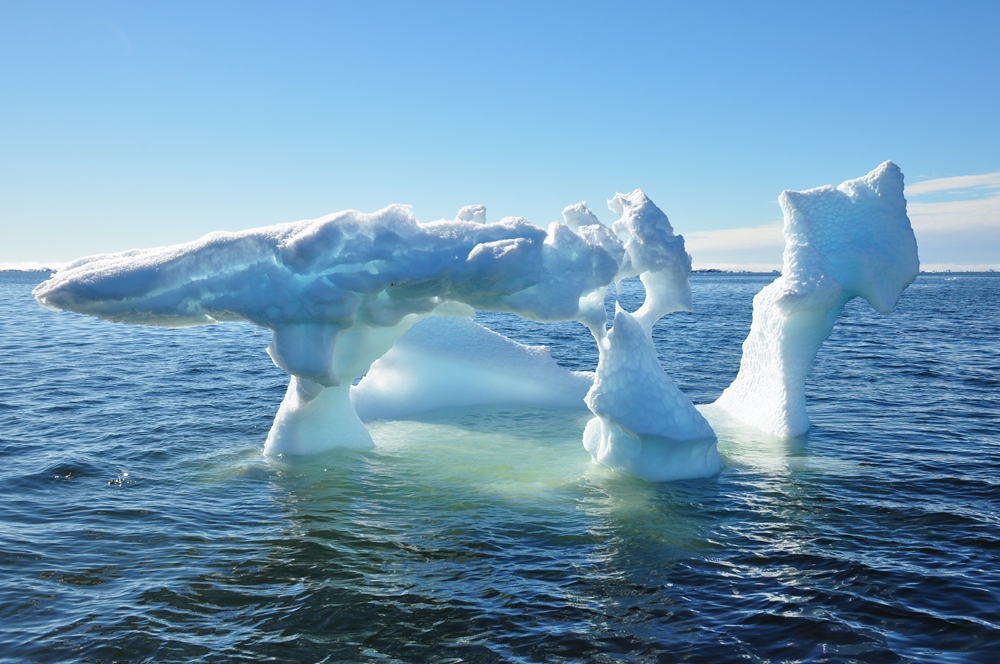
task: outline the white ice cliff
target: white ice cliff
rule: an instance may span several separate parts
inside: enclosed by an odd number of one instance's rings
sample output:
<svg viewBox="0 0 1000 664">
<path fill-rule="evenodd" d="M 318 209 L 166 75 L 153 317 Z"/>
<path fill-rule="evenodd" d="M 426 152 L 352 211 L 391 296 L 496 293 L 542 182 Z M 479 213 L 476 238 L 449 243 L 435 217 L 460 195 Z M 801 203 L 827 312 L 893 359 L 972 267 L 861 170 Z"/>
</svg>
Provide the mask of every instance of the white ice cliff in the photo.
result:
<svg viewBox="0 0 1000 664">
<path fill-rule="evenodd" d="M 777 436 L 797 436 L 806 432 L 810 425 L 805 405 L 805 380 L 817 352 L 829 334 L 846 302 L 857 296 L 865 299 L 880 313 L 892 312 L 901 293 L 918 274 L 919 266 L 916 241 L 906 213 L 902 173 L 895 164 L 886 161 L 866 176 L 845 182 L 836 188 L 827 186 L 800 192 L 786 191 L 778 198 L 784 214 L 785 247 L 781 277 L 754 296 L 751 330 L 745 341 L 739 373 L 715 404 L 740 421 Z"/>
</svg>

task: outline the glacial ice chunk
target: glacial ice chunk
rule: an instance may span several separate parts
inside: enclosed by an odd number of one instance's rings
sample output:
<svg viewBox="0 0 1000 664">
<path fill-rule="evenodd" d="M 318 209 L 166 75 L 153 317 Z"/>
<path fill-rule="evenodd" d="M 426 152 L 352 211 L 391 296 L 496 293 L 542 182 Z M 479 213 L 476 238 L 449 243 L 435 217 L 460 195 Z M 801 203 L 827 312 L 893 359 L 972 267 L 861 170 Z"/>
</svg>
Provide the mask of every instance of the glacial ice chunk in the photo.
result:
<svg viewBox="0 0 1000 664">
<path fill-rule="evenodd" d="M 351 401 L 362 420 L 397 419 L 446 407 L 512 404 L 553 409 L 585 409 L 584 398 L 593 380 L 593 372 L 573 372 L 558 365 L 545 347 L 523 345 L 494 332 L 468 318 L 434 316 L 419 322 L 402 335 L 389 351 L 373 363 L 366 376 L 351 391 Z"/>
<path fill-rule="evenodd" d="M 706 420 L 666 374 L 660 364 L 652 342 L 652 326 L 665 314 L 691 308 L 690 274 L 691 260 L 685 250 L 683 237 L 676 235 L 666 215 L 639 189 L 629 194 L 618 194 L 608 202 L 609 208 L 621 216 L 612 227 L 624 246 L 623 269 L 638 273 L 646 292 L 644 304 L 632 315 L 617 306 L 612 328 L 606 332 L 602 329 L 593 332 L 599 346 L 599 361 L 594 382 L 586 397 L 586 403 L 595 416 L 589 421 L 584 433 L 583 444 L 594 460 L 613 469 L 650 481 L 663 481 L 711 476 L 719 471 L 720 465 L 716 436 Z M 579 216 L 587 210 L 568 209 L 571 214 Z"/>
<path fill-rule="evenodd" d="M 838 187 L 827 186 L 800 192 L 786 191 L 778 198 L 784 214 L 785 246 L 782 275 L 754 297 L 751 329 L 745 342 L 738 376 L 714 404 L 730 415 L 765 432 L 781 436 L 797 436 L 806 432 L 810 425 L 805 405 L 805 380 L 818 350 L 830 333 L 846 302 L 859 295 L 884 314 L 892 311 L 902 292 L 918 274 L 919 266 L 916 241 L 906 211 L 902 172 L 889 160 L 863 177 L 845 182 Z"/>
<path fill-rule="evenodd" d="M 595 460 L 618 471 L 627 473 L 648 481 L 664 481 L 712 476 L 720 470 L 716 436 L 707 421 L 662 369 L 649 334 L 636 318 L 618 307 L 612 327 L 602 348 L 594 382 L 586 397 L 586 404 L 595 415 L 584 431 L 584 446 Z"/>
<path fill-rule="evenodd" d="M 625 246 L 645 227 L 633 224 L 614 233 L 598 223 L 576 228 L 555 222 L 545 230 L 516 217 L 487 224 L 484 206 L 469 206 L 459 211 L 456 220 L 419 224 L 407 206 L 394 205 L 369 215 L 351 210 L 322 218 L 232 233 L 216 232 L 188 244 L 85 257 L 68 265 L 34 290 L 40 304 L 132 324 L 179 326 L 245 320 L 273 330 L 268 352 L 275 364 L 293 376 L 265 445 L 265 453 L 312 453 L 339 446 L 370 446 L 372 441 L 350 403 L 350 386 L 411 327 L 431 314 L 470 315 L 474 309 L 511 312 L 538 321 L 580 320 L 603 336 L 606 318 L 602 300 L 609 282 L 638 274 Z M 592 222 L 583 205 L 574 218 Z"/>
</svg>

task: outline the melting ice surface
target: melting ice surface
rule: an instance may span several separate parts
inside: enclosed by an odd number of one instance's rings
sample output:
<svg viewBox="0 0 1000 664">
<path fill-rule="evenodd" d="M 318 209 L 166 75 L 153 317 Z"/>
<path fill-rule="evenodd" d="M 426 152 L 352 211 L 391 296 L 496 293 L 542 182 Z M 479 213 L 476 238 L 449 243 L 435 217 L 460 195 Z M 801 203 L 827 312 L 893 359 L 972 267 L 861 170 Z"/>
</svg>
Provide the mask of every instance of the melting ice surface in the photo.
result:
<svg viewBox="0 0 1000 664">
<path fill-rule="evenodd" d="M 396 418 L 448 406 L 513 403 L 554 408 L 590 408 L 594 415 L 584 433 L 584 446 L 600 463 L 651 481 L 710 476 L 720 465 L 713 428 L 661 369 L 650 338 L 654 323 L 669 312 L 690 309 L 690 259 L 664 213 L 638 190 L 613 197 L 608 206 L 620 217 L 609 230 L 582 203 L 565 208 L 562 221 L 541 229 L 518 217 L 487 224 L 483 206 L 464 207 L 454 220 L 420 224 L 406 206 L 393 206 L 369 215 L 350 210 L 318 219 L 231 233 L 214 233 L 184 245 L 87 257 L 71 263 L 34 290 L 40 304 L 134 324 L 184 326 L 244 319 L 274 331 L 268 354 L 292 379 L 264 445 L 266 454 L 309 454 L 337 447 L 369 447 L 374 443 L 362 419 Z M 808 427 L 803 398 L 805 373 L 846 300 L 859 294 L 880 310 L 889 310 L 917 270 L 916 247 L 906 214 L 900 170 L 888 161 L 867 176 L 839 186 L 782 195 L 787 243 L 784 275 L 755 298 L 753 323 L 738 377 L 713 407 L 766 432 L 794 436 Z M 590 329 L 600 349 L 596 375 L 570 372 L 558 366 L 544 349 L 519 345 L 466 319 L 474 309 L 510 312 L 539 321 L 578 320 Z M 632 314 L 619 310 L 607 331 L 603 297 L 609 283 L 638 274 L 647 292 L 643 305 Z"/>
</svg>

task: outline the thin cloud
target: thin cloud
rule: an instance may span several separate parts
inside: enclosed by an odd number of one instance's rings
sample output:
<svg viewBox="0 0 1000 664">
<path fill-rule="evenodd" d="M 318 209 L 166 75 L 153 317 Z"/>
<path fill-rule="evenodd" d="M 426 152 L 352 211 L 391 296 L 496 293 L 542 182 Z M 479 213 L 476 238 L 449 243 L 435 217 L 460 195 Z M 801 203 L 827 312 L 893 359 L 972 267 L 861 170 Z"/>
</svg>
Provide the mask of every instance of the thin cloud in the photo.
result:
<svg viewBox="0 0 1000 664">
<path fill-rule="evenodd" d="M 705 251 L 729 251 L 778 247 L 779 251 L 784 245 L 782 230 L 783 222 L 775 222 L 770 224 L 742 228 L 707 231 L 700 231 L 684 233 L 685 244 L 689 253 Z"/>
<path fill-rule="evenodd" d="M 962 230 L 993 229 L 1000 229 L 1000 192 L 987 198 L 927 203 L 912 202 L 908 203 L 908 214 L 915 232 L 942 232 Z"/>
<path fill-rule="evenodd" d="M 784 243 L 781 221 L 769 224 L 743 228 L 707 231 L 697 231 L 684 233 L 686 250 L 692 255 L 694 269 L 720 269 L 762 271 L 768 271 L 781 268 Z"/>
<path fill-rule="evenodd" d="M 906 185 L 905 192 L 907 197 L 947 191 L 962 191 L 968 193 L 987 193 L 996 190 L 1000 190 L 1000 173 L 987 173 L 989 174 L 938 178 Z"/>
</svg>

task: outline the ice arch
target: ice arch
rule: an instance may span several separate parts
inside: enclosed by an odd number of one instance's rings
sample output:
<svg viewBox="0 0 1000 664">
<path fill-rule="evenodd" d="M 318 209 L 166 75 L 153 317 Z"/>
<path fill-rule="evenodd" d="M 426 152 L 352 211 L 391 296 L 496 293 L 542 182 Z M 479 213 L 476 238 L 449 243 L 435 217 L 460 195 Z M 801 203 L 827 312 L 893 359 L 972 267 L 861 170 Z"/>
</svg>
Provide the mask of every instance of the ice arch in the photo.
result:
<svg viewBox="0 0 1000 664">
<path fill-rule="evenodd" d="M 681 236 L 675 235 L 667 216 L 640 191 L 614 196 L 608 207 L 621 216 L 612 229 L 624 247 L 623 272 L 638 272 L 647 292 L 644 303 L 633 315 L 618 309 L 610 331 L 603 320 L 589 324 L 600 349 L 596 375 L 573 373 L 559 367 L 543 349 L 520 346 L 469 321 L 432 318 L 417 324 L 387 353 L 373 364 L 369 373 L 352 392 L 352 400 L 362 417 L 402 417 L 444 406 L 495 403 L 517 403 L 559 408 L 588 407 L 594 415 L 585 430 L 583 444 L 596 462 L 652 482 L 714 475 L 720 467 L 716 436 L 706 420 L 661 368 L 651 337 L 652 325 L 666 313 L 691 309 L 689 275 L 691 263 Z M 564 209 L 567 226 L 582 229 L 597 219 L 583 203 Z"/>
<path fill-rule="evenodd" d="M 415 323 L 433 314 L 468 315 L 473 308 L 510 312 L 539 321 L 580 320 L 601 340 L 606 338 L 604 296 L 608 283 L 639 274 L 649 290 L 646 305 L 637 315 L 647 328 L 663 313 L 690 305 L 687 275 L 691 262 L 662 212 L 639 190 L 613 198 L 609 206 L 622 216 L 611 229 L 597 222 L 583 203 L 566 209 L 563 222 L 541 229 L 518 217 L 487 224 L 483 206 L 463 207 L 455 220 L 419 224 L 407 206 L 392 206 L 372 214 L 348 211 L 318 219 L 231 233 L 217 232 L 183 245 L 86 257 L 70 264 L 34 290 L 36 299 L 43 305 L 133 324 L 176 326 L 208 324 L 229 320 L 246 320 L 274 330 L 267 350 L 274 362 L 292 376 L 264 448 L 268 454 L 304 454 L 336 447 L 369 447 L 373 442 L 350 402 L 350 386 Z"/>
<path fill-rule="evenodd" d="M 919 266 L 916 241 L 906 211 L 902 172 L 888 160 L 865 176 L 842 183 L 839 187 L 826 186 L 799 192 L 785 190 L 778 199 L 784 214 L 785 245 L 782 275 L 754 297 L 751 329 L 746 339 L 738 375 L 715 404 L 742 422 L 781 437 L 805 434 L 810 425 L 805 405 L 805 380 L 817 352 L 830 333 L 846 302 L 858 296 L 866 299 L 878 312 L 891 313 L 903 290 L 917 277 Z"/>
</svg>

